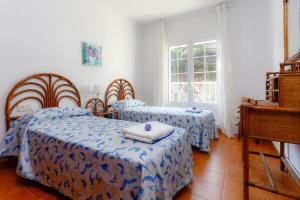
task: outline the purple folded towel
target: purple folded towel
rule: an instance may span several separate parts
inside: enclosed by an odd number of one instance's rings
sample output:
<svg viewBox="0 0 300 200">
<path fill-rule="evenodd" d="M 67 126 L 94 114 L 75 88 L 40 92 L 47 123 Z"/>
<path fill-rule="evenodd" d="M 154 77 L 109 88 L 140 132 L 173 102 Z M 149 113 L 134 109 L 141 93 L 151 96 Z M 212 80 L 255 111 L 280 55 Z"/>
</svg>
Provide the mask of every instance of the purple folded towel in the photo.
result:
<svg viewBox="0 0 300 200">
<path fill-rule="evenodd" d="M 145 124 L 144 129 L 146 131 L 151 131 L 151 124 Z"/>
</svg>

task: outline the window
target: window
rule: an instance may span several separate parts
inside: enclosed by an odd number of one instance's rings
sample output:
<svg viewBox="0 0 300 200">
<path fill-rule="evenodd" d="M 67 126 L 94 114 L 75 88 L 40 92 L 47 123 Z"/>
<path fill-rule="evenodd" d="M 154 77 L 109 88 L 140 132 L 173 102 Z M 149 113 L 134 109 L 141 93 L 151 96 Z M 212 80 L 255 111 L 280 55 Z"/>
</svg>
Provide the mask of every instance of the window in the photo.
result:
<svg viewBox="0 0 300 200">
<path fill-rule="evenodd" d="M 186 44 L 178 46 L 173 46 L 169 47 L 169 102 L 192 104 L 203 103 L 212 104 L 216 104 L 217 76 L 217 44 L 215 40 L 209 41 Z"/>
</svg>

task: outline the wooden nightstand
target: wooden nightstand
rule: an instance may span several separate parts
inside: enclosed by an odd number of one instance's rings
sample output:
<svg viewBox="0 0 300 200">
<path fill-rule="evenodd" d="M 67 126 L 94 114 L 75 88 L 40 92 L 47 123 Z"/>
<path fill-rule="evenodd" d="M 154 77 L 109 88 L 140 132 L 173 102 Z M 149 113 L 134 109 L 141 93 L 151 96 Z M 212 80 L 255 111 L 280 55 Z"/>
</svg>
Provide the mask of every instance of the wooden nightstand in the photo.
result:
<svg viewBox="0 0 300 200">
<path fill-rule="evenodd" d="M 97 98 L 91 98 L 87 103 L 85 107 L 86 109 L 90 109 L 93 113 L 93 115 L 100 117 L 108 118 L 112 118 L 114 114 L 115 116 L 115 118 L 118 119 L 119 117 L 119 112 L 117 111 L 109 110 L 105 110 L 108 108 L 106 108 L 104 103 L 101 99 Z"/>
</svg>

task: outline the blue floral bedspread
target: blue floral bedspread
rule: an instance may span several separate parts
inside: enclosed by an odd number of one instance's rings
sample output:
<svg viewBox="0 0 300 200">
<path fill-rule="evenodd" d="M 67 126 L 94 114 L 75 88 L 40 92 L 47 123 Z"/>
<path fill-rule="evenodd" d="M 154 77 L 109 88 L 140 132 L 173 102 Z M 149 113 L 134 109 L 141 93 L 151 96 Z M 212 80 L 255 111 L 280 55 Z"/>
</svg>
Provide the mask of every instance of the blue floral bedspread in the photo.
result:
<svg viewBox="0 0 300 200">
<path fill-rule="evenodd" d="M 28 114 L 12 123 L 11 127 L 4 139 L 4 151 L 0 152 L 0 156 L 18 156 L 19 160 L 17 168 L 17 172 L 20 176 L 37 181 L 47 186 L 53 187 L 66 196 L 76 199 L 154 199 L 171 199 L 178 191 L 189 183 L 193 175 L 193 163 L 191 146 L 187 135 L 184 129 L 176 128 L 174 133 L 152 145 L 123 138 L 120 132 L 122 128 L 137 124 L 132 122 L 94 117 L 89 113 L 80 109 L 62 108 L 41 109 L 33 114 Z"/>
<path fill-rule="evenodd" d="M 120 119 L 128 121 L 141 122 L 141 123 L 149 121 L 159 121 L 173 126 L 178 127 L 184 128 L 187 132 L 191 140 L 192 145 L 198 147 L 201 151 L 208 152 L 210 151 L 210 139 L 218 139 L 218 133 L 216 127 L 215 119 L 213 113 L 210 111 L 204 110 L 200 113 L 196 113 L 186 112 L 186 108 L 163 107 L 159 107 L 140 105 L 132 105 L 120 106 L 120 102 L 116 105 L 112 106 L 112 109 L 120 110 Z"/>
</svg>

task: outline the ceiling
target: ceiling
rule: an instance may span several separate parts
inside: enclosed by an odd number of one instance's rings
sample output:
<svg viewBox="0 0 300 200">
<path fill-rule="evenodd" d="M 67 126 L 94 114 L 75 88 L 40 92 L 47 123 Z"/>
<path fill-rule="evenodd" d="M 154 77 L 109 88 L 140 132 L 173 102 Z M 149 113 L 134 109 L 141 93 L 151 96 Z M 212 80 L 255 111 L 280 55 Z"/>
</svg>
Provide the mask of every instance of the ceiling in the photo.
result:
<svg viewBox="0 0 300 200">
<path fill-rule="evenodd" d="M 104 0 L 109 6 L 135 21 L 140 23 L 161 18 L 166 18 L 187 13 L 199 10 L 205 8 L 213 6 L 220 2 L 225 0 Z"/>
</svg>

